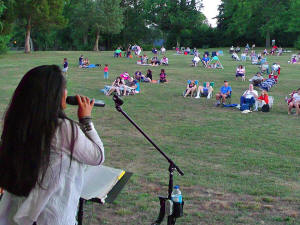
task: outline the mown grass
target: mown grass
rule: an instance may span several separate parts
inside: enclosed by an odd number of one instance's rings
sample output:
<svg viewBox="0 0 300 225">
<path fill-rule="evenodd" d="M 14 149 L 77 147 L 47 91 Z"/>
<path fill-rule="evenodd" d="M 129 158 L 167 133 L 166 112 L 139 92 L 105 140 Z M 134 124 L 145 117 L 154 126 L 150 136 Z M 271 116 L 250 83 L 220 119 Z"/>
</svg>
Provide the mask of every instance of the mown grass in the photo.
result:
<svg viewBox="0 0 300 225">
<path fill-rule="evenodd" d="M 224 79 L 229 80 L 233 90 L 232 103 L 238 103 L 240 95 L 248 87 L 248 82 L 235 81 L 234 72 L 238 64 L 246 64 L 247 80 L 258 71 L 258 67 L 246 62 L 233 62 L 225 49 L 225 54 L 221 59 L 225 69 L 217 70 L 189 67 L 192 56 L 176 56 L 170 50 L 167 54 L 171 65 L 165 68 L 170 82 L 166 84 L 141 84 L 141 93 L 135 96 L 125 97 L 123 108 L 141 127 L 185 172 L 185 176 L 181 177 L 175 174 L 175 184 L 181 185 L 185 203 L 185 217 L 178 219 L 177 224 L 273 224 L 300 224 L 300 149 L 299 116 L 287 116 L 287 107 L 284 99 L 291 91 L 300 87 L 300 65 L 288 65 L 291 53 L 280 57 L 268 56 L 269 63 L 280 62 L 282 70 L 278 84 L 269 94 L 275 97 L 274 107 L 270 113 L 261 113 L 241 114 L 239 110 L 213 107 L 215 100 L 183 98 L 181 95 L 188 79 L 196 79 L 200 81 L 215 81 L 217 91 L 222 84 Z M 64 57 L 68 58 L 70 66 L 68 73 L 68 88 L 69 96 L 78 93 L 106 101 L 106 108 L 95 108 L 93 116 L 96 127 L 104 143 L 106 152 L 106 165 L 131 171 L 135 174 L 114 204 L 101 206 L 88 204 L 86 210 L 89 216 L 93 214 L 92 220 L 85 220 L 91 224 L 149 224 L 157 217 L 159 206 L 157 195 L 166 194 L 168 178 L 168 165 L 162 157 L 127 121 L 122 115 L 115 110 L 113 100 L 98 91 L 106 84 L 110 84 L 116 76 L 125 71 L 133 74 L 137 69 L 145 73 L 147 68 L 136 65 L 136 59 L 114 59 L 111 52 L 37 52 L 27 55 L 17 52 L 12 52 L 0 58 L 0 116 L 2 117 L 13 92 L 21 78 L 30 68 L 44 64 L 61 64 Z M 110 72 L 109 81 L 103 81 L 103 69 L 78 69 L 77 63 L 80 53 L 88 57 L 92 63 L 109 64 Z M 76 120 L 76 107 L 68 107 L 67 114 Z M 153 67 L 154 78 L 158 79 L 159 72 L 162 67 Z"/>
</svg>

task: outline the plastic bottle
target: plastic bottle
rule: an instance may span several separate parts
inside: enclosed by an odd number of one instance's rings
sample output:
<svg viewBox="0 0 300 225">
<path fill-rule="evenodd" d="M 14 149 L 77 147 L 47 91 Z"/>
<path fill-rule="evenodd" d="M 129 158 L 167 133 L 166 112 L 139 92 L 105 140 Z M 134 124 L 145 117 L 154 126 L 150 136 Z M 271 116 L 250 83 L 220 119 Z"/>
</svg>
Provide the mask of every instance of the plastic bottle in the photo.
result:
<svg viewBox="0 0 300 225">
<path fill-rule="evenodd" d="M 182 203 L 182 195 L 178 185 L 176 186 L 174 186 L 174 188 L 172 192 L 171 197 L 173 202 Z"/>
</svg>

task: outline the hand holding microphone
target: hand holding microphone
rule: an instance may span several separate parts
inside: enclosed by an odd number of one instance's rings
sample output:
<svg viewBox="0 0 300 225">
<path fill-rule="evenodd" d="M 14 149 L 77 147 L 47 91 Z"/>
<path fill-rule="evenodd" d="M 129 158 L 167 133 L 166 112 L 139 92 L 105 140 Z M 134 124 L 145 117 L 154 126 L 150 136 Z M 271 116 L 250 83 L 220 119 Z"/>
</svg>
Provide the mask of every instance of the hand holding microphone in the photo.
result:
<svg viewBox="0 0 300 225">
<path fill-rule="evenodd" d="M 90 117 L 93 106 L 100 107 L 104 107 L 105 105 L 104 101 L 92 99 L 91 101 L 89 98 L 84 96 L 77 95 L 75 96 L 68 96 L 66 99 L 66 103 L 70 105 L 78 105 L 78 117 L 79 119 L 83 117 Z"/>
<path fill-rule="evenodd" d="M 88 97 L 84 96 L 75 95 L 78 103 L 78 118 L 79 120 L 85 117 L 91 117 L 91 112 L 94 105 L 95 100 L 93 99 L 91 102 L 90 99 Z"/>
</svg>

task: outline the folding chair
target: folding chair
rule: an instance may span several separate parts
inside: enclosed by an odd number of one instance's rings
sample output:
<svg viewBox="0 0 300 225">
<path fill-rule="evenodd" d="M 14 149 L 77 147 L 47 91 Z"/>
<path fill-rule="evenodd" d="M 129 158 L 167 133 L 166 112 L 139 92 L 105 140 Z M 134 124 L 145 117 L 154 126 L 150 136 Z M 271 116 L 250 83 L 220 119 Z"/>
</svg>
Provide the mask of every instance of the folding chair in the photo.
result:
<svg viewBox="0 0 300 225">
<path fill-rule="evenodd" d="M 226 103 L 227 104 L 231 104 L 232 90 L 229 95 L 226 97 L 225 102 L 223 102 L 223 104 Z"/>
<path fill-rule="evenodd" d="M 213 89 L 212 94 L 211 92 L 211 97 L 213 97 L 214 90 L 215 83 L 214 82 L 210 82 L 210 85 Z M 204 82 L 203 85 L 203 87 L 206 87 L 206 82 Z M 205 96 L 201 94 L 201 97 Z"/>
</svg>

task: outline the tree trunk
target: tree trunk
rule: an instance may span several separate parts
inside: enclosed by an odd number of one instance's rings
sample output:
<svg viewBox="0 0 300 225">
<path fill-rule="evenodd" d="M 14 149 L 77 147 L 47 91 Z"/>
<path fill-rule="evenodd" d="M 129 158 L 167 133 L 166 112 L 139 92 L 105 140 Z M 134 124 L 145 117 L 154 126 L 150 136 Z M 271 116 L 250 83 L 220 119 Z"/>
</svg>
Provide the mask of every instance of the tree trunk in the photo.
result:
<svg viewBox="0 0 300 225">
<path fill-rule="evenodd" d="M 83 39 L 84 46 L 87 46 L 88 41 L 88 37 L 87 34 L 84 34 Z"/>
<path fill-rule="evenodd" d="M 94 47 L 93 51 L 94 50 L 95 51 L 99 51 L 98 42 L 99 44 L 99 31 L 97 31 L 96 34 L 96 39 Z"/>
<path fill-rule="evenodd" d="M 25 53 L 30 53 L 30 48 L 31 50 L 30 45 L 30 41 L 31 25 L 31 17 L 29 17 L 27 23 L 26 30 L 25 45 Z"/>
<path fill-rule="evenodd" d="M 266 36 L 266 48 L 269 49 L 270 47 L 270 33 L 271 32 L 267 31 Z"/>
</svg>

